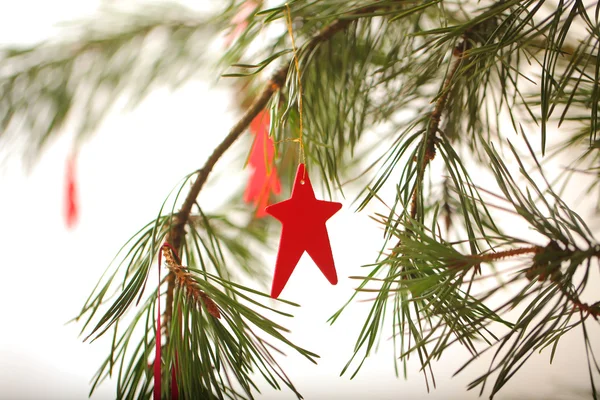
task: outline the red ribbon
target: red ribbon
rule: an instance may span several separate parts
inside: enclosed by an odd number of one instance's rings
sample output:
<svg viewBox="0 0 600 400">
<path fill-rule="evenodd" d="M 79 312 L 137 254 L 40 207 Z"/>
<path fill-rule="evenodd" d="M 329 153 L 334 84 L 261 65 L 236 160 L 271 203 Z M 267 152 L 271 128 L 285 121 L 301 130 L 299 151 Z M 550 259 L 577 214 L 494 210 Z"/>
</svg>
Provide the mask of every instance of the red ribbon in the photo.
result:
<svg viewBox="0 0 600 400">
<path fill-rule="evenodd" d="M 162 261 L 162 249 L 166 247 L 170 248 L 173 252 L 176 258 L 179 259 L 176 250 L 166 241 L 161 247 L 158 258 L 158 274 L 159 282 L 157 290 L 157 307 L 156 330 L 156 344 L 154 366 L 154 400 L 161 400 L 161 381 L 162 377 L 161 366 L 161 323 L 160 300 L 160 290 L 161 276 L 160 272 Z M 178 353 L 175 351 L 175 365 L 171 372 L 171 400 L 178 400 L 179 396 L 179 392 L 176 378 L 178 367 Z"/>
<path fill-rule="evenodd" d="M 178 357 L 178 353 L 176 351 L 175 353 L 175 365 L 171 372 L 171 400 L 178 400 L 179 398 L 179 394 L 178 385 L 176 379 L 177 372 L 179 367 Z"/>
<path fill-rule="evenodd" d="M 161 331 L 161 322 L 160 299 L 160 295 L 161 273 L 160 273 L 162 257 L 162 246 L 158 257 L 158 277 L 157 300 L 156 334 L 156 346 L 155 350 L 154 371 L 154 400 L 161 400 Z"/>
<path fill-rule="evenodd" d="M 256 217 L 259 218 L 266 216 L 265 208 L 268 204 L 270 193 L 279 194 L 281 188 L 275 164 L 274 157 L 275 149 L 273 140 L 269 135 L 270 117 L 267 111 L 263 109 L 254 119 L 250 125 L 250 132 L 255 135 L 255 139 L 252 145 L 248 161 L 249 166 L 254 169 L 250 178 L 244 194 L 244 199 L 246 203 L 252 202 L 257 206 L 256 213 Z"/>
<path fill-rule="evenodd" d="M 76 154 L 74 151 L 69 157 L 67 161 L 65 183 L 65 201 L 64 205 L 65 215 L 65 221 L 67 228 L 73 228 L 77 221 L 79 213 L 78 210 L 77 191 L 76 166 Z"/>
</svg>

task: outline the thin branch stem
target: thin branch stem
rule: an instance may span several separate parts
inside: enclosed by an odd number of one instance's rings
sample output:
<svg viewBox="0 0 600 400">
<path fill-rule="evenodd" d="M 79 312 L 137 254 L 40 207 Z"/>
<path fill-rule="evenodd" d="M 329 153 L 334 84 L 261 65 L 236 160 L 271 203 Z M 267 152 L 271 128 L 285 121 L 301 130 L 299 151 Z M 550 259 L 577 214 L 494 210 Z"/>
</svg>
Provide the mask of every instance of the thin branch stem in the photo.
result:
<svg viewBox="0 0 600 400">
<path fill-rule="evenodd" d="M 410 217 L 415 220 L 417 213 L 417 202 L 419 190 L 418 189 L 422 182 L 425 170 L 428 165 L 435 157 L 436 153 L 435 148 L 437 135 L 439 128 L 439 123 L 450 93 L 450 87 L 461 63 L 463 59 L 463 54 L 466 48 L 466 40 L 464 40 L 453 49 L 453 55 L 455 59 L 447 76 L 442 87 L 441 93 L 436 102 L 430 117 L 428 128 L 425 133 L 423 140 L 426 141 L 425 146 L 425 153 L 417 178 L 419 180 L 416 184 L 411 201 Z"/>
<path fill-rule="evenodd" d="M 586 314 L 586 318 L 590 314 L 594 319 L 599 320 L 600 314 L 600 302 L 590 305 L 581 301 L 579 297 L 575 294 L 569 292 L 569 290 L 562 285 L 558 284 L 559 289 L 563 294 L 572 304 L 574 309 L 579 311 L 583 314 Z M 582 314 L 582 319 L 585 318 Z"/>
<path fill-rule="evenodd" d="M 468 267 L 474 267 L 476 272 L 480 274 L 480 265 L 483 261 L 488 263 L 500 260 L 525 254 L 537 254 L 543 251 L 544 247 L 534 246 L 528 247 L 521 247 L 497 252 L 473 255 L 469 255 L 469 261 L 462 261 L 448 265 L 448 269 L 454 269 Z"/>
<path fill-rule="evenodd" d="M 477 255 L 470 256 L 481 260 L 482 262 L 486 262 L 498 260 L 524 254 L 536 254 L 542 250 L 543 250 L 543 247 L 535 246 L 528 247 L 524 247 L 507 250 L 493 253 L 489 253 Z"/>
<path fill-rule="evenodd" d="M 567 299 L 572 303 L 574 308 L 582 312 L 593 316 L 596 320 L 600 315 L 600 309 L 598 303 L 591 305 L 582 302 L 577 294 L 572 293 L 558 280 L 562 275 L 558 269 L 556 274 L 547 274 L 543 272 L 540 272 L 539 267 L 533 267 L 533 273 L 527 277 L 532 280 L 537 272 L 538 280 L 543 281 L 549 278 L 557 284 L 560 290 Z M 537 254 L 544 251 L 544 247 L 536 246 L 517 248 L 499 252 L 471 256 L 472 258 L 476 258 L 484 262 L 488 262 L 530 253 Z M 599 257 L 598 252 L 593 252 L 591 257 Z"/>
</svg>

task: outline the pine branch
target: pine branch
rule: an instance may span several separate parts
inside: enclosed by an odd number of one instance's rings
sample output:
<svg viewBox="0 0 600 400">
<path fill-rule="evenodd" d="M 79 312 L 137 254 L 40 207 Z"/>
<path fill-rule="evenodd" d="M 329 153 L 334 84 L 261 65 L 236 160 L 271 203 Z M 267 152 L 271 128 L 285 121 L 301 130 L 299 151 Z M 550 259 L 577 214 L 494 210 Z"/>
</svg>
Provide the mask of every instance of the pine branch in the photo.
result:
<svg viewBox="0 0 600 400">
<path fill-rule="evenodd" d="M 538 188 L 527 172 L 529 168 L 509 143 L 527 189 L 513 178 L 492 146 L 492 139 L 502 138 L 504 111 L 509 117 L 518 133 L 521 120 L 516 112 L 524 109 L 534 115 L 517 82 L 523 78 L 533 83 L 521 70 L 524 56 L 530 64 L 540 62 L 531 52 L 531 38 L 557 34 L 546 19 L 541 22 L 532 20 L 539 8 L 538 2 L 503 1 L 477 11 L 478 15 L 465 17 L 466 21 L 413 35 L 423 35 L 423 45 L 412 49 L 411 60 L 420 67 L 436 63 L 417 60 L 424 48 L 430 58 L 445 51 L 441 60 L 447 60 L 447 51 L 438 44 L 462 41 L 454 50 L 462 59 L 451 63 L 432 112 L 425 107 L 417 108 L 416 115 L 394 142 L 381 174 L 363 204 L 373 197 L 398 165 L 403 165 L 401 178 L 396 183 L 396 201 L 387 217 L 381 216 L 387 240 L 398 239 L 398 244 L 376 262 L 357 290 L 362 291 L 369 282 L 377 282 L 382 286 L 367 291 L 377 293 L 370 313 L 357 339 L 353 355 L 343 371 L 364 351 L 363 362 L 374 350 L 389 307 L 393 308 L 394 347 L 399 346 L 398 359 L 405 360 L 412 353 L 418 353 L 426 380 L 432 362 L 452 343 L 458 342 L 478 357 L 477 339 L 506 350 L 511 339 L 515 343 L 506 353 L 496 357 L 489 373 L 471 385 L 482 384 L 493 371 L 500 371 L 492 395 L 511 377 L 533 351 L 551 345 L 555 348 L 560 336 L 597 312 L 598 304 L 584 304 L 579 297 L 585 286 L 590 267 L 585 265 L 597 245 L 585 222 L 551 191 Z M 559 252 L 533 246 L 515 248 L 508 245 L 519 241 L 487 225 L 487 204 L 479 195 L 461 159 L 470 157 L 464 149 L 476 149 L 482 165 L 490 167 L 504 195 L 514 206 L 512 213 L 523 218 L 536 230 L 550 239 L 556 238 L 569 252 L 561 257 Z M 459 236 L 453 241 L 433 233 L 438 226 L 440 203 L 424 194 L 423 181 L 425 171 L 438 150 L 464 218 L 462 226 L 468 237 Z M 503 285 L 501 272 L 495 272 L 498 287 L 483 294 L 472 294 L 476 275 L 482 263 L 491 263 L 526 254 L 534 254 L 526 267 Z M 550 115 L 555 100 L 569 101 L 570 92 L 557 86 L 555 70 L 544 69 L 543 105 Z M 487 309 L 487 300 L 507 284 L 513 284 L 526 278 L 523 291 L 497 309 Z M 577 82 L 564 75 L 563 87 L 584 86 L 587 92 L 579 94 L 582 105 L 589 108 L 593 86 L 581 83 L 596 82 L 589 74 Z M 516 325 L 505 320 L 503 313 L 522 303 L 526 297 L 525 311 Z M 488 325 L 499 322 L 509 328 L 506 337 L 499 339 L 488 329 Z M 494 249 L 512 248 L 495 253 L 478 250 L 480 240 Z M 443 122 L 453 122 L 451 135 L 439 125 L 443 113 L 447 114 Z M 590 245 L 589 250 L 577 250 L 575 235 Z M 575 287 L 574 271 L 585 270 L 586 277 Z M 456 252 L 453 246 L 471 245 L 471 255 Z M 552 16 L 553 24 L 560 25 L 564 10 L 558 9 Z M 564 328 L 574 312 L 582 312 L 581 320 Z M 412 77 L 413 69 L 402 75 L 402 85 Z M 559 35 L 559 43 L 572 21 L 567 21 Z M 557 63 L 557 57 L 551 56 L 549 62 L 539 63 L 545 66 Z M 579 59 L 571 71 L 581 71 L 582 63 Z M 540 257 L 553 257 L 547 264 L 539 264 Z M 496 127 L 487 115 L 496 112 Z M 558 50 L 544 43 L 548 54 Z M 419 93 L 418 99 L 432 98 L 426 93 Z M 436 35 L 438 46 L 429 45 Z M 539 324 L 524 336 L 536 320 Z M 542 132 L 542 148 L 545 144 L 545 131 Z M 578 4 L 568 3 L 574 11 Z M 471 269 L 474 273 L 472 278 L 466 275 Z M 330 319 L 336 321 L 339 312 Z"/>
<path fill-rule="evenodd" d="M 115 340 L 93 386 L 111 374 L 115 360 L 120 360 L 119 397 L 149 396 L 151 382 L 142 378 L 153 338 L 153 305 L 160 294 L 152 292 L 125 331 L 117 332 L 127 309 L 142 296 L 155 255 L 164 239 L 170 242 L 190 267 L 182 267 L 180 259 L 167 261 L 165 364 L 172 365 L 179 351 L 186 371 L 179 370 L 184 393 L 204 398 L 253 396 L 253 374 L 260 373 L 275 388 L 281 381 L 299 396 L 254 329 L 294 348 L 313 361 L 314 355 L 290 343 L 282 334 L 285 329 L 245 306 L 271 309 L 248 295 L 268 296 L 231 282 L 229 259 L 244 265 L 249 258 L 239 242 L 230 246 L 226 227 L 205 216 L 196 201 L 214 167 L 260 111 L 271 103 L 274 138 L 289 141 L 298 120 L 299 80 L 304 88 L 307 159 L 318 166 L 330 193 L 329 181 L 341 186 L 339 176 L 367 131 L 381 152 L 371 166 L 382 165 L 360 208 L 368 203 L 395 172 L 402 172 L 396 183 L 396 198 L 387 215 L 376 215 L 385 230 L 385 243 L 398 240 L 391 250 L 383 252 L 356 292 L 376 292 L 372 309 L 357 340 L 355 351 L 344 372 L 362 350 L 367 358 L 374 350 L 391 307 L 393 348 L 400 361 L 417 352 L 429 388 L 433 362 L 454 342 L 463 345 L 475 358 L 496 346 L 496 354 L 488 371 L 470 385 L 483 386 L 492 373 L 498 373 L 491 395 L 498 391 L 534 352 L 552 346 L 552 357 L 561 335 L 581 325 L 589 343 L 584 322 L 599 319 L 600 303 L 583 302 L 590 271 L 600 257 L 600 246 L 587 225 L 550 187 L 540 188 L 524 158 L 509 142 L 510 154 L 498 154 L 496 148 L 506 149 L 505 117 L 523 138 L 542 177 L 541 168 L 520 125 L 523 116 L 541 126 L 541 147 L 544 152 L 549 119 L 585 125 L 560 151 L 588 143 L 576 166 L 597 166 L 599 90 L 598 31 L 580 0 L 566 0 L 546 11 L 538 0 L 499 0 L 470 9 L 467 3 L 350 0 L 291 1 L 294 36 L 305 43 L 298 48 L 299 67 L 290 69 L 287 33 L 271 35 L 252 50 L 264 27 L 283 16 L 284 5 L 247 16 L 247 27 L 221 61 L 242 72 L 231 76 L 254 76 L 274 61 L 282 65 L 242 116 L 201 168 L 188 176 L 177 194 L 187 194 L 180 209 L 161 207 L 159 217 L 135 236 L 118 267 L 125 277 L 114 293 L 117 298 L 90 333 L 96 338 L 113 327 Z M 140 95 L 177 70 L 177 62 L 190 68 L 195 60 L 179 53 L 200 29 L 197 22 L 163 21 L 159 18 L 141 28 L 121 29 L 114 35 L 86 36 L 81 46 L 58 46 L 63 58 L 44 57 L 45 46 L 6 56 L 4 60 L 20 60 L 15 70 L 0 67 L 0 127 L 19 121 L 12 112 L 25 103 L 30 116 L 40 114 L 36 85 L 41 85 L 53 105 L 50 123 L 35 127 L 42 144 L 63 124 L 75 99 L 69 85 L 72 66 L 90 57 L 105 75 L 93 76 L 91 86 L 105 84 L 118 95 L 131 71 L 115 61 L 136 41 L 164 28 L 173 49 L 153 62 L 146 79 L 129 86 Z M 509 210 L 550 242 L 546 247 L 522 241 L 498 229 L 479 188 L 470 178 L 471 153 L 493 174 Z M 85 329 L 118 281 L 115 272 L 94 290 L 81 313 L 89 315 Z M 517 294 L 498 307 L 487 301 L 508 285 L 521 285 Z M 577 18 L 588 31 L 581 40 L 567 35 Z M 136 347 L 128 345 L 135 329 L 146 319 L 142 340 Z M 477 281 L 497 279 L 496 284 L 477 294 Z M 92 92 L 85 107 L 92 108 L 106 103 Z M 233 64 L 245 57 L 263 57 L 263 61 L 253 64 Z M 508 321 L 507 311 L 523 307 L 517 321 Z M 504 164 L 507 155 L 518 164 L 518 175 Z M 240 1 L 231 1 L 227 13 L 239 9 Z M 126 362 L 127 347 L 134 348 L 130 363 Z M 495 268 L 507 259 L 514 264 L 506 268 Z M 371 281 L 382 285 L 377 290 L 365 287 Z M 103 114 L 92 113 L 88 121 L 99 120 Z M 134 48 L 132 60 L 141 58 L 141 52 Z M 531 97 L 526 84 L 537 84 Z M 44 82 L 55 75 L 59 78 L 48 86 Z M 596 361 L 590 346 L 587 359 Z M 493 264 L 493 268 L 482 270 L 482 264 Z M 447 232 L 442 234 L 443 213 Z M 452 222 L 451 213 L 463 218 Z M 444 177 L 437 173 L 438 160 Z M 200 215 L 191 214 L 195 204 Z"/>
<path fill-rule="evenodd" d="M 68 39 L 47 41 L 36 45 L 0 48 L 0 143 L 11 146 L 12 154 L 23 154 L 28 162 L 32 162 L 60 132 L 67 123 L 73 122 L 76 142 L 95 131 L 98 125 L 119 100 L 127 99 L 129 106 L 135 105 L 158 85 L 179 85 L 199 73 L 206 60 L 208 40 L 198 40 L 198 36 L 207 36 L 216 32 L 219 23 L 182 7 L 170 6 L 147 7 L 139 14 L 107 12 L 90 21 L 67 25 Z"/>
<path fill-rule="evenodd" d="M 197 176 L 180 210 L 175 216 L 174 223 L 172 228 L 168 237 L 168 241 L 178 252 L 181 247 L 185 232 L 185 227 L 188 222 L 191 211 L 202 188 L 206 182 L 211 171 L 216 163 L 227 150 L 239 137 L 247 128 L 259 112 L 264 109 L 273 94 L 283 84 L 289 66 L 285 66 L 275 73 L 261 94 L 254 102 L 243 116 L 219 145 L 215 149 L 202 168 L 196 172 Z M 170 272 L 167 276 L 167 300 L 164 316 L 165 322 L 168 327 L 172 318 L 173 302 L 173 293 L 175 281 L 175 275 Z"/>
<path fill-rule="evenodd" d="M 453 49 L 453 56 L 456 57 L 445 80 L 434 108 L 431 114 L 427 130 L 425 130 L 423 141 L 424 141 L 424 154 L 418 174 L 419 181 L 415 186 L 411 203 L 410 215 L 411 219 L 415 219 L 417 215 L 417 200 L 419 196 L 419 189 L 422 185 L 425 170 L 429 164 L 435 157 L 436 153 L 435 149 L 441 116 L 444 110 L 449 96 L 451 92 L 451 87 L 459 67 L 463 61 L 463 56 L 467 46 L 467 40 L 465 36 L 462 42 Z"/>
<path fill-rule="evenodd" d="M 196 172 L 197 176 L 180 210 L 176 215 L 168 240 L 177 251 L 181 248 L 186 226 L 193 206 L 212 169 L 218 160 L 246 129 L 259 112 L 264 109 L 274 93 L 284 84 L 288 74 L 289 64 L 282 67 L 274 74 L 260 94 L 242 117 L 231 130 L 221 143 L 217 146 L 202 168 Z M 381 7 L 377 5 L 359 8 L 343 19 L 338 19 L 318 32 L 315 36 L 298 50 L 308 55 L 320 44 L 330 39 L 337 33 L 348 27 L 354 19 L 370 13 Z M 172 318 L 174 285 L 175 281 L 173 273 L 169 273 L 167 277 L 167 301 L 164 315 L 165 323 L 168 327 Z M 385 8 L 390 7 L 385 4 Z"/>
<path fill-rule="evenodd" d="M 293 315 L 266 305 L 270 300 L 268 295 L 232 282 L 222 276 L 223 269 L 233 267 L 222 250 L 227 249 L 227 242 L 220 248 L 219 240 L 231 226 L 231 221 L 223 219 L 223 226 L 209 223 L 216 217 L 202 214 L 200 223 L 198 215 L 194 215 L 189 226 L 192 239 L 184 244 L 182 257 L 188 261 L 188 267 L 182 268 L 179 261 L 167 254 L 167 266 L 178 279 L 174 297 L 175 309 L 180 310 L 166 334 L 171 339 L 163 348 L 163 364 L 171 367 L 175 361 L 175 352 L 179 353 L 177 382 L 185 393 L 197 394 L 202 398 L 253 398 L 255 376 L 264 376 L 272 387 L 280 389 L 282 384 L 300 396 L 271 353 L 280 344 L 292 349 L 313 362 L 318 356 L 296 345 L 286 338 L 287 329 L 272 320 L 273 313 L 287 318 Z M 90 296 L 76 320 L 84 319 L 82 334 L 107 303 L 111 303 L 87 336 L 94 340 L 111 329 L 113 338 L 110 351 L 93 380 L 92 391 L 105 379 L 116 375 L 114 371 L 118 369 L 116 398 L 151 398 L 152 380 L 148 378 L 148 364 L 156 338 L 154 327 L 158 290 L 146 291 L 146 297 L 136 308 L 132 319 L 127 312 L 135 301 L 144 295 L 144 286 L 156 255 L 171 228 L 172 215 L 162 215 L 158 219 L 148 224 L 126 244 L 116 258 L 118 266 L 111 265 Z M 234 393 L 241 385 L 245 394 Z M 260 309 L 268 311 L 269 316 L 259 314 Z M 280 300 L 280 304 L 298 305 Z M 229 251 L 235 257 L 236 248 Z M 238 235 L 245 236 L 241 228 Z"/>
<path fill-rule="evenodd" d="M 212 299 L 207 294 L 200 290 L 197 284 L 193 279 L 191 274 L 185 271 L 185 267 L 175 260 L 175 257 L 172 250 L 169 246 L 163 246 L 162 253 L 165 259 L 165 262 L 171 274 L 173 274 L 176 286 L 182 288 L 186 291 L 187 296 L 191 297 L 196 304 L 200 306 L 200 302 L 202 302 L 206 308 L 209 314 L 218 319 L 222 318 L 218 308 L 218 307 Z"/>
</svg>

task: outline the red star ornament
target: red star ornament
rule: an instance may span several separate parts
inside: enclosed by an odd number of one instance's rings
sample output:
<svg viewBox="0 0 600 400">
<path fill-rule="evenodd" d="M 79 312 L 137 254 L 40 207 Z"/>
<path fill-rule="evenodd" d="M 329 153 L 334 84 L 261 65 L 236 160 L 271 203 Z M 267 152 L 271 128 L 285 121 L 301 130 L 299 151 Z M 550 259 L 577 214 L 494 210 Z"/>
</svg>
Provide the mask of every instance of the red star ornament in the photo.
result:
<svg viewBox="0 0 600 400">
<path fill-rule="evenodd" d="M 290 199 L 267 207 L 266 212 L 282 222 L 282 230 L 271 292 L 271 297 L 277 298 L 285 286 L 305 250 L 332 285 L 336 285 L 338 281 L 328 234 L 325 222 L 343 207 L 341 203 L 317 200 L 305 169 L 304 164 L 299 164 Z"/>
</svg>

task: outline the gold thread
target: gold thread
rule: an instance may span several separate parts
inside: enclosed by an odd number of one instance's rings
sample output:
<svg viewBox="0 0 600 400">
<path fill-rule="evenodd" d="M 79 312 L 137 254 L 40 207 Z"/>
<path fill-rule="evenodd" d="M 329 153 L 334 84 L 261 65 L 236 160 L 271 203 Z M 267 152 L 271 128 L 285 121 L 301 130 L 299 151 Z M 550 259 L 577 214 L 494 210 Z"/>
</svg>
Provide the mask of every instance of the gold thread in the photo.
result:
<svg viewBox="0 0 600 400">
<path fill-rule="evenodd" d="M 298 59 L 292 27 L 291 11 L 288 3 L 286 3 L 286 23 L 291 40 L 293 52 L 293 57 L 296 71 L 297 75 L 298 95 L 299 126 L 299 130 L 300 130 L 298 139 L 293 139 L 290 141 L 299 142 L 299 156 L 303 164 L 306 164 L 303 139 L 303 110 L 302 89 L 300 72 Z M 306 172 L 306 167 L 304 170 L 304 175 Z"/>
</svg>

